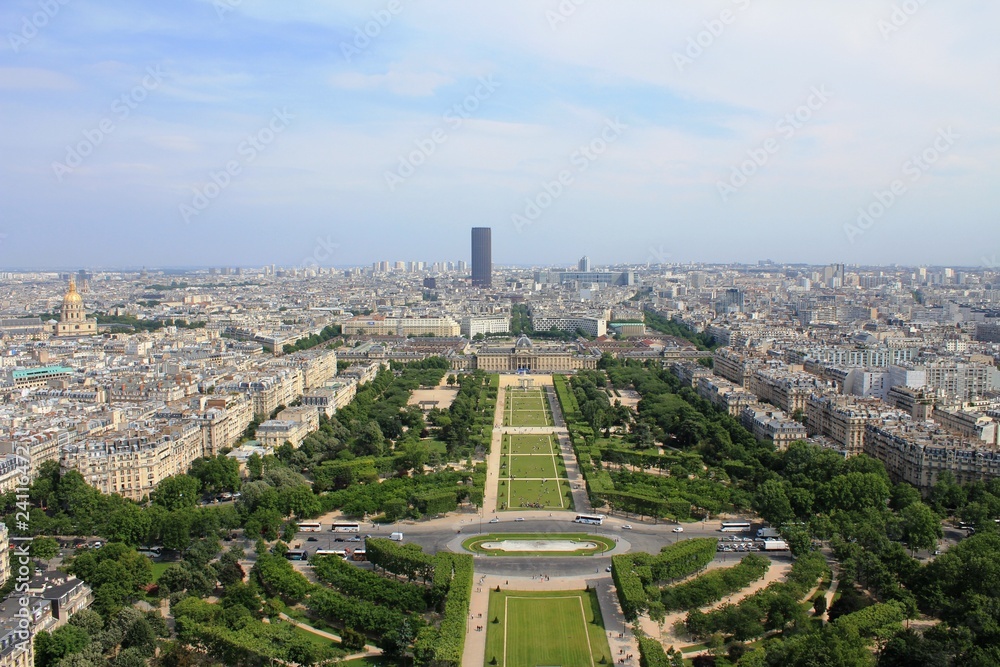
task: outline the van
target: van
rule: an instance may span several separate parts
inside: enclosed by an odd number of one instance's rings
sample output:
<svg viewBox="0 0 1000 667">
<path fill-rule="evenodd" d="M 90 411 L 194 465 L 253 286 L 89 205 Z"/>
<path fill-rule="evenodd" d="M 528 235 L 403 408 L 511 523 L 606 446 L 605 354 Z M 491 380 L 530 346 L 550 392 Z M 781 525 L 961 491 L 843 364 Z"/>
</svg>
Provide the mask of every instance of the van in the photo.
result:
<svg viewBox="0 0 1000 667">
<path fill-rule="evenodd" d="M 403 533 L 401 532 L 394 532 L 390 534 L 389 539 L 393 541 L 403 541 Z"/>
</svg>

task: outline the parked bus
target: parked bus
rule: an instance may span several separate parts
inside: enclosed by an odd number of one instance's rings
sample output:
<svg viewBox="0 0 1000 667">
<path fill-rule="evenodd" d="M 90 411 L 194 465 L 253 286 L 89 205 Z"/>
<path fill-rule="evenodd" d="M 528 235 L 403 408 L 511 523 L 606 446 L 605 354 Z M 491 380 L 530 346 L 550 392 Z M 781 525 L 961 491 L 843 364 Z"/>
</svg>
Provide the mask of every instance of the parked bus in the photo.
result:
<svg viewBox="0 0 1000 667">
<path fill-rule="evenodd" d="M 342 558 L 346 558 L 347 554 L 346 550 L 324 549 L 320 549 L 315 552 L 315 556 L 337 556 Z"/>
<path fill-rule="evenodd" d="M 323 529 L 319 522 L 302 522 L 298 524 L 299 530 L 303 532 L 319 532 Z"/>
<path fill-rule="evenodd" d="M 357 549 L 352 555 L 352 560 L 360 562 L 367 561 L 366 549 Z"/>
<path fill-rule="evenodd" d="M 331 532 L 335 532 L 356 533 L 360 532 L 360 523 L 352 523 L 338 522 L 331 525 Z"/>
<path fill-rule="evenodd" d="M 583 524 L 602 525 L 606 517 L 603 515 L 596 515 L 578 514 L 574 520 L 574 522 Z"/>
<path fill-rule="evenodd" d="M 289 549 L 285 554 L 285 558 L 289 560 L 298 561 L 302 561 L 308 559 L 308 552 L 303 549 Z"/>
<path fill-rule="evenodd" d="M 722 532 L 750 532 L 751 528 L 751 524 L 748 522 L 722 522 L 720 530 Z"/>
</svg>

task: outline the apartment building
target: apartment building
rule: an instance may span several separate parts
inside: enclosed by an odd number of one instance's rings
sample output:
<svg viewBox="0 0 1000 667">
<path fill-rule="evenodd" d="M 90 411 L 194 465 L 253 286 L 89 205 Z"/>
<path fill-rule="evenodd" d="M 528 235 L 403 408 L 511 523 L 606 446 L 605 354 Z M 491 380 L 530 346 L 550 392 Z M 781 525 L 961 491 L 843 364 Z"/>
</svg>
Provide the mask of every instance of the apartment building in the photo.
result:
<svg viewBox="0 0 1000 667">
<path fill-rule="evenodd" d="M 347 381 L 328 383 L 325 387 L 306 393 L 302 398 L 302 404 L 316 408 L 318 413 L 324 413 L 328 418 L 334 416 L 336 412 L 351 402 L 357 393 L 357 382 L 351 379 Z"/>
<path fill-rule="evenodd" d="M 777 450 L 784 451 L 792 442 L 808 439 L 808 434 L 805 426 L 791 419 L 782 411 L 757 403 L 744 408 L 741 414 L 741 424 L 760 441 L 772 440 Z"/>
<path fill-rule="evenodd" d="M 902 418 L 903 412 L 893 411 L 879 401 L 867 401 L 834 394 L 813 394 L 806 405 L 806 426 L 810 436 L 820 435 L 830 439 L 848 457 L 863 453 L 867 425 L 891 415 Z"/>
<path fill-rule="evenodd" d="M 283 358 L 282 364 L 299 369 L 302 374 L 302 383 L 303 391 L 309 391 L 323 386 L 326 382 L 337 374 L 337 355 L 335 351 L 322 348 L 292 354 Z"/>
<path fill-rule="evenodd" d="M 224 393 L 242 393 L 249 396 L 255 415 L 269 415 L 280 406 L 291 404 L 303 394 L 303 374 L 299 368 L 287 367 L 279 367 L 247 374 L 243 379 L 233 380 L 221 383 L 216 389 Z"/>
<path fill-rule="evenodd" d="M 243 435 L 253 418 L 253 404 L 245 394 L 229 394 L 227 395 L 212 395 L 204 400 L 204 410 L 194 416 L 200 425 L 202 430 L 205 456 L 213 457 L 220 453 L 222 449 L 234 447 Z"/>
<path fill-rule="evenodd" d="M 470 339 L 479 334 L 485 335 L 490 334 L 504 334 L 509 332 L 511 319 L 509 315 L 483 315 L 481 316 L 472 316 L 463 318 L 461 322 L 461 334 Z"/>
<path fill-rule="evenodd" d="M 584 316 L 549 316 L 532 314 L 532 328 L 536 331 L 548 331 L 555 330 L 573 333 L 580 331 L 591 337 L 599 337 L 607 335 L 607 320 L 603 318 Z"/>
<path fill-rule="evenodd" d="M 59 571 L 39 573 L 29 581 L 27 591 L 10 595 L 0 603 L 0 667 L 33 667 L 34 661 L 33 636 L 42 631 L 51 632 L 66 624 L 74 614 L 90 606 L 93 600 L 91 589 L 83 581 Z M 23 627 L 22 621 L 27 622 L 28 628 Z"/>
<path fill-rule="evenodd" d="M 73 368 L 62 366 L 46 366 L 42 367 L 11 369 L 8 378 L 15 388 L 24 389 L 37 388 L 51 386 L 61 386 L 69 382 L 75 372 Z"/>
<path fill-rule="evenodd" d="M 108 434 L 100 439 L 86 439 L 63 448 L 60 455 L 60 465 L 63 471 L 77 470 L 89 484 L 106 494 L 116 493 L 130 499 L 138 501 L 148 494 L 166 477 L 187 472 L 192 462 L 203 455 L 202 429 L 195 423 L 186 422 L 155 428 L 146 428 Z"/>
<path fill-rule="evenodd" d="M 10 579 L 11 573 L 10 556 L 9 554 L 10 540 L 9 532 L 5 524 L 0 523 L 0 589 Z"/>
<path fill-rule="evenodd" d="M 820 382 L 813 376 L 806 373 L 789 371 L 787 368 L 763 369 L 756 370 L 749 380 L 747 388 L 762 401 L 769 403 L 788 413 L 794 413 L 800 410 L 804 411 L 809 398 L 813 392 L 823 389 Z"/>
<path fill-rule="evenodd" d="M 977 411 L 938 407 L 934 409 L 931 418 L 938 424 L 947 431 L 973 439 L 987 445 L 998 445 L 998 424 L 992 417 Z"/>
<path fill-rule="evenodd" d="M 745 408 L 757 403 L 757 397 L 740 386 L 722 378 L 714 377 L 703 377 L 698 379 L 695 388 L 699 396 L 709 401 L 719 409 L 727 412 L 730 416 L 739 418 Z"/>
<path fill-rule="evenodd" d="M 868 425 L 865 442 L 865 453 L 882 461 L 893 481 L 909 483 L 926 492 L 936 483 L 941 472 L 950 470 L 958 483 L 963 484 L 979 481 L 985 482 L 1000 477 L 1000 450 L 995 446 L 984 446 L 970 443 L 962 438 L 947 433 L 933 423 L 888 419 L 879 423 Z"/>
<path fill-rule="evenodd" d="M 684 361 L 672 362 L 670 366 L 671 371 L 677 376 L 683 386 L 697 387 L 700 380 L 711 378 L 713 374 L 712 370 L 696 362 Z"/>
<path fill-rule="evenodd" d="M 1000 320 L 996 319 L 992 319 L 976 323 L 976 330 L 975 339 L 981 342 L 996 343 L 1000 343 Z"/>
<path fill-rule="evenodd" d="M 713 367 L 714 373 L 736 384 L 746 388 L 753 373 L 765 363 L 764 359 L 743 354 L 728 348 L 720 348 L 713 355 Z"/>
<path fill-rule="evenodd" d="M 388 317 L 380 315 L 369 316 L 357 316 L 346 321 L 342 325 L 343 335 L 363 335 L 382 336 L 389 335 L 412 336 L 422 336 L 427 335 L 447 337 L 453 337 L 461 335 L 461 327 L 452 317 Z"/>
<path fill-rule="evenodd" d="M 318 412 L 313 406 L 304 405 L 295 407 L 286 408 L 278 413 L 276 419 L 262 422 L 259 426 L 256 433 L 258 440 L 262 447 L 274 449 L 289 441 L 293 448 L 297 448 L 305 437 L 319 428 L 319 421 Z"/>
</svg>

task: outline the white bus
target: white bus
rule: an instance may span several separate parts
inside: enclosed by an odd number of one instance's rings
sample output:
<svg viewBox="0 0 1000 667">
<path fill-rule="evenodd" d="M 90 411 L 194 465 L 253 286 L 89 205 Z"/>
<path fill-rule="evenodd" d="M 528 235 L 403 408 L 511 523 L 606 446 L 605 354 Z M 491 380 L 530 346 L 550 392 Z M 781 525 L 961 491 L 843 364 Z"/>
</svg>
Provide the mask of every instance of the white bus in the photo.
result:
<svg viewBox="0 0 1000 667">
<path fill-rule="evenodd" d="M 576 523 L 596 525 L 602 525 L 606 517 L 603 515 L 594 515 L 578 514 L 574 520 Z"/>
<path fill-rule="evenodd" d="M 302 522 L 298 524 L 299 531 L 306 532 L 319 532 L 323 529 L 319 522 Z"/>
<path fill-rule="evenodd" d="M 331 525 L 331 532 L 352 533 L 356 533 L 360 532 L 360 523 L 336 522 Z"/>
<path fill-rule="evenodd" d="M 337 556 L 342 558 L 346 558 L 347 554 L 346 550 L 319 549 L 315 552 L 315 556 Z"/>
<path fill-rule="evenodd" d="M 722 522 L 720 530 L 722 532 L 750 532 L 751 528 L 751 524 L 748 522 Z"/>
</svg>

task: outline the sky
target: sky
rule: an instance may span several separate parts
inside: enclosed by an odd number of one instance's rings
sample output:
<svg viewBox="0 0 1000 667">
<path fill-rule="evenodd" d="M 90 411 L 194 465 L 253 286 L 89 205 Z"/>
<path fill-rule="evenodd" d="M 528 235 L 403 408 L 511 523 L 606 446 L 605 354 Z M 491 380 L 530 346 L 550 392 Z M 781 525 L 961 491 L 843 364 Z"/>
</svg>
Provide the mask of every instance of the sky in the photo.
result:
<svg viewBox="0 0 1000 667">
<path fill-rule="evenodd" d="M 1000 40 L 1000 2 L 924 0 L 697 0 L 506 0 L 486 3 L 433 0 L 169 0 L 5 0 L 0 9 L 0 269 L 295 265 L 350 266 L 378 261 L 469 261 L 471 226 L 491 226 L 495 264 L 568 265 L 586 253 L 594 263 L 783 262 L 991 266 L 1000 251 Z"/>
</svg>

